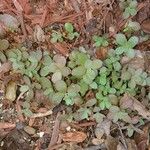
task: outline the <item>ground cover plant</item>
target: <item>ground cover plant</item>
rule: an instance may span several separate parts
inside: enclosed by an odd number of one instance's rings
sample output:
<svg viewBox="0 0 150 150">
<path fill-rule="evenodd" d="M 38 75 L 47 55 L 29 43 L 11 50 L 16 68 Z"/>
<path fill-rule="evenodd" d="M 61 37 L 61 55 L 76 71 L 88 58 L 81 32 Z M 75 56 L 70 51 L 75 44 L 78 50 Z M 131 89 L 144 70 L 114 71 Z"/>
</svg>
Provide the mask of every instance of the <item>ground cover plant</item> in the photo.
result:
<svg viewBox="0 0 150 150">
<path fill-rule="evenodd" d="M 150 114 L 150 82 L 149 59 L 148 47 L 149 43 L 149 38 L 147 24 L 144 29 L 137 20 L 136 16 L 146 3 L 133 0 L 120 0 L 111 2 L 91 1 L 86 2 L 76 1 L 70 1 L 58 2 L 61 7 L 55 8 L 56 2 L 33 2 L 29 1 L 22 5 L 19 0 L 6 5 L 7 2 L 1 5 L 3 11 L 0 15 L 0 118 L 2 122 L 0 124 L 0 129 L 2 136 L 0 134 L 0 146 L 3 149 L 9 149 L 10 145 L 16 149 L 40 149 L 58 149 L 62 150 L 69 149 L 83 149 L 87 150 L 98 149 L 116 150 L 123 149 L 138 149 L 145 150 L 148 148 L 149 138 L 148 138 Z M 36 3 L 43 4 L 43 10 L 42 17 L 40 20 L 40 7 L 35 8 Z M 19 20 L 9 14 L 11 10 L 18 15 Z M 33 6 L 36 13 L 36 17 L 30 14 Z M 3 9 L 3 5 L 11 8 L 6 15 L 7 9 Z M 115 13 L 109 16 L 113 8 Z M 140 145 L 138 141 L 145 143 Z M 35 5 L 29 7 L 30 3 Z M 59 14 L 52 12 L 59 11 Z M 31 21 L 31 26 L 27 23 Z M 116 143 L 113 148 L 112 143 Z M 21 144 L 18 137 L 22 140 Z M 109 24 L 109 20 L 113 21 Z"/>
</svg>

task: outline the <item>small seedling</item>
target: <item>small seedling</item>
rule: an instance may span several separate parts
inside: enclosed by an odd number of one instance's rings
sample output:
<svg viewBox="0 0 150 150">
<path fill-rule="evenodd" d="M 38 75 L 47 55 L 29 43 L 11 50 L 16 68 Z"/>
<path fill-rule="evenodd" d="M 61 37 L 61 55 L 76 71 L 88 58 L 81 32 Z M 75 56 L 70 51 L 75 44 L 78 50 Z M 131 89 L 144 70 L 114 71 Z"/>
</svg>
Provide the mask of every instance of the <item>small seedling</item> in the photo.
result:
<svg viewBox="0 0 150 150">
<path fill-rule="evenodd" d="M 128 41 L 126 37 L 124 34 L 120 33 L 116 35 L 116 44 L 119 46 L 115 49 L 115 53 L 119 55 L 123 54 L 124 52 L 128 57 L 133 58 L 135 56 L 135 52 L 133 48 L 138 44 L 139 39 L 135 36 L 130 37 Z"/>
<path fill-rule="evenodd" d="M 107 47 L 109 43 L 108 42 L 107 38 L 103 36 L 103 37 L 98 36 L 94 35 L 93 38 L 95 48 L 96 47 L 102 47 L 100 46 L 105 47 Z"/>
<path fill-rule="evenodd" d="M 120 0 L 120 7 L 124 10 L 123 15 L 124 19 L 126 19 L 130 16 L 135 16 L 137 13 L 137 1 L 135 0 Z"/>
<path fill-rule="evenodd" d="M 63 36 L 60 32 L 54 31 L 53 31 L 51 35 L 51 42 L 54 43 L 59 42 L 63 42 L 64 38 L 63 40 Z"/>
<path fill-rule="evenodd" d="M 72 24 L 68 22 L 69 23 L 65 23 L 64 27 L 67 33 L 67 37 L 66 38 L 70 40 L 72 40 L 77 37 L 78 38 L 79 37 L 79 33 L 78 32 L 74 32 L 74 28 Z"/>
</svg>

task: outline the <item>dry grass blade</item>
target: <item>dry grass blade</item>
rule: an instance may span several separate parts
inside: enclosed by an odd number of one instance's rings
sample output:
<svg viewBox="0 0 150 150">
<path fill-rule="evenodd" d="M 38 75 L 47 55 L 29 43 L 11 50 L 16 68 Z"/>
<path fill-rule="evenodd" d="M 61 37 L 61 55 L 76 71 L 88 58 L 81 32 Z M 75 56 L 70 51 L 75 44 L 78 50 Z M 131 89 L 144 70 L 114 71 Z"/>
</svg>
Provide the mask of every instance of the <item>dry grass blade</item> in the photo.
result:
<svg viewBox="0 0 150 150">
<path fill-rule="evenodd" d="M 51 150 L 51 147 L 55 145 L 57 142 L 59 134 L 59 130 L 60 122 L 59 118 L 61 114 L 59 113 L 61 112 L 58 112 L 55 122 L 52 134 L 49 146 L 48 147 L 49 150 Z"/>
</svg>

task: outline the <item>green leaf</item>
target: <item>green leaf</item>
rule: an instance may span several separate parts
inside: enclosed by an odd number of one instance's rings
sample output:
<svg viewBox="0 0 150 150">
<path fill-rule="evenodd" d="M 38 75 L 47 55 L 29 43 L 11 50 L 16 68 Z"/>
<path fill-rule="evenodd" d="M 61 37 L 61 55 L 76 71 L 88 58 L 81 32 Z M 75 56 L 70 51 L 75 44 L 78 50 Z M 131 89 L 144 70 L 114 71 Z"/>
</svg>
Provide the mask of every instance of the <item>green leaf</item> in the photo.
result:
<svg viewBox="0 0 150 150">
<path fill-rule="evenodd" d="M 131 8 L 130 7 L 129 12 L 131 16 L 135 16 L 137 14 L 137 10 L 135 8 Z"/>
<path fill-rule="evenodd" d="M 116 89 L 114 88 L 110 88 L 109 91 L 110 94 L 115 94 L 116 93 Z"/>
<path fill-rule="evenodd" d="M 52 63 L 52 59 L 49 55 L 45 55 L 43 58 L 43 64 L 46 66 L 50 65 Z"/>
<path fill-rule="evenodd" d="M 134 129 L 130 127 L 127 128 L 127 133 L 128 137 L 132 137 L 134 132 Z"/>
<path fill-rule="evenodd" d="M 79 83 L 80 87 L 80 90 L 81 96 L 84 96 L 85 94 L 88 90 L 88 86 L 83 80 Z"/>
<path fill-rule="evenodd" d="M 50 87 L 48 88 L 44 91 L 44 95 L 48 96 L 49 94 L 53 93 L 53 89 Z"/>
<path fill-rule="evenodd" d="M 93 117 L 96 121 L 97 123 L 101 123 L 105 117 L 106 116 L 102 114 L 98 112 L 94 114 Z"/>
<path fill-rule="evenodd" d="M 80 92 L 80 86 L 77 84 L 73 84 L 73 83 L 68 87 L 68 91 L 69 95 L 71 93 L 76 93 Z"/>
<path fill-rule="evenodd" d="M 87 59 L 84 65 L 86 69 L 92 68 L 94 66 L 92 66 L 93 64 L 92 60 L 88 59 Z"/>
<path fill-rule="evenodd" d="M 64 96 L 64 93 L 59 92 L 55 93 L 52 97 L 52 101 L 53 103 L 58 105 L 62 100 Z"/>
<path fill-rule="evenodd" d="M 80 108 L 77 112 L 79 113 L 80 117 L 81 120 L 86 119 L 88 119 L 89 115 L 91 115 L 91 110 L 87 108 Z"/>
<path fill-rule="evenodd" d="M 131 77 L 131 73 L 127 71 L 123 71 L 125 72 L 122 72 L 121 77 L 121 79 L 126 81 L 130 79 Z"/>
<path fill-rule="evenodd" d="M 53 59 L 56 63 L 58 65 L 61 67 L 64 67 L 66 64 L 66 58 L 63 56 L 59 54 L 56 54 L 53 58 Z"/>
<path fill-rule="evenodd" d="M 43 89 L 52 88 L 52 86 L 51 82 L 48 78 L 44 77 L 41 77 L 40 80 L 41 85 Z"/>
<path fill-rule="evenodd" d="M 52 36 L 51 41 L 53 43 L 59 42 L 63 42 L 63 35 L 61 33 L 54 31 L 53 32 L 51 35 Z"/>
<path fill-rule="evenodd" d="M 56 90 L 62 92 L 62 91 L 66 91 L 67 89 L 67 84 L 62 80 L 55 82 L 55 86 Z"/>
<path fill-rule="evenodd" d="M 52 76 L 51 80 L 53 83 L 57 83 L 56 82 L 61 80 L 62 79 L 62 75 L 61 72 L 57 71 L 59 72 L 55 72 Z"/>
<path fill-rule="evenodd" d="M 22 111 L 26 117 L 29 117 L 33 115 L 32 111 L 29 109 L 23 109 Z"/>
<path fill-rule="evenodd" d="M 94 106 L 97 102 L 98 101 L 94 98 L 92 99 L 90 99 L 86 102 L 85 107 L 90 107 Z"/>
<path fill-rule="evenodd" d="M 29 90 L 29 86 L 27 85 L 22 85 L 20 88 L 20 92 L 23 93 L 27 92 Z"/>
<path fill-rule="evenodd" d="M 58 70 L 58 68 L 55 63 L 51 63 L 49 66 L 49 72 L 54 73 Z"/>
<path fill-rule="evenodd" d="M 150 77 L 147 77 L 146 80 L 146 85 L 149 86 L 150 86 Z"/>
<path fill-rule="evenodd" d="M 126 53 L 129 58 L 134 58 L 135 54 L 135 53 L 134 49 L 128 49 L 128 51 Z"/>
<path fill-rule="evenodd" d="M 89 59 L 87 55 L 88 54 L 82 53 L 84 52 L 79 52 L 78 54 L 77 52 L 76 59 L 76 64 L 79 65 L 84 65 L 87 60 Z"/>
<path fill-rule="evenodd" d="M 130 8 L 128 6 L 123 13 L 123 18 L 126 19 L 130 16 Z"/>
<path fill-rule="evenodd" d="M 99 84 L 104 85 L 106 85 L 107 81 L 107 78 L 105 74 L 101 74 L 101 75 L 99 79 Z"/>
<path fill-rule="evenodd" d="M 92 69 L 99 69 L 102 65 L 102 61 L 98 59 L 94 59 L 96 60 L 93 60 L 92 65 Z"/>
<path fill-rule="evenodd" d="M 119 62 L 115 62 L 113 65 L 114 69 L 117 71 L 121 70 L 122 67 L 120 63 Z"/>
<path fill-rule="evenodd" d="M 43 77 L 47 76 L 50 72 L 49 68 L 50 70 L 50 67 L 48 66 L 44 66 L 46 67 L 41 68 L 40 73 L 41 76 Z"/>
<path fill-rule="evenodd" d="M 65 77 L 67 77 L 70 73 L 71 75 L 71 69 L 68 67 L 63 67 L 61 70 L 62 76 Z"/>
<path fill-rule="evenodd" d="M 124 53 L 126 49 L 123 47 L 119 47 L 115 49 L 115 53 L 118 55 L 120 55 Z"/>
<path fill-rule="evenodd" d="M 64 25 L 66 31 L 70 33 L 72 33 L 74 29 L 72 24 L 70 23 L 65 23 L 65 27 Z"/>
<path fill-rule="evenodd" d="M 79 66 L 75 68 L 72 70 L 72 76 L 74 76 L 78 78 L 80 78 L 85 74 L 86 70 L 86 68 L 82 66 Z"/>
<path fill-rule="evenodd" d="M 94 79 L 96 76 L 96 72 L 94 70 L 90 69 L 88 69 L 86 73 L 87 77 L 88 77 L 92 80 L 94 80 Z"/>
<path fill-rule="evenodd" d="M 128 41 L 128 42 L 132 49 L 134 47 L 138 44 L 139 40 L 138 37 L 134 36 L 132 36 Z"/>
<path fill-rule="evenodd" d="M 96 82 L 92 82 L 90 85 L 91 88 L 93 89 L 97 89 L 98 87 L 97 83 Z"/>
<path fill-rule="evenodd" d="M 3 54 L 4 53 L 0 51 L 0 62 L 4 63 L 7 59 L 6 60 L 6 56 Z"/>
<path fill-rule="evenodd" d="M 97 93 L 96 94 L 96 98 L 100 100 L 103 100 L 103 95 L 99 92 Z"/>
<path fill-rule="evenodd" d="M 127 40 L 125 35 L 121 33 L 118 33 L 116 36 L 116 40 L 117 44 L 121 45 L 122 47 L 126 42 L 127 44 Z"/>
</svg>

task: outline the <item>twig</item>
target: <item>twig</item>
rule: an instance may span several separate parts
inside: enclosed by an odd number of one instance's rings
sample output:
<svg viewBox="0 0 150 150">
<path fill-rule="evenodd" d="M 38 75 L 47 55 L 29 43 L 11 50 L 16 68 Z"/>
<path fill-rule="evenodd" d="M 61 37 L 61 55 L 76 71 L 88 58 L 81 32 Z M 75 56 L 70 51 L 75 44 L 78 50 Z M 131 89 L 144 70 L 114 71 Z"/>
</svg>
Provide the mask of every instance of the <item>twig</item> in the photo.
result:
<svg viewBox="0 0 150 150">
<path fill-rule="evenodd" d="M 38 113 L 31 115 L 30 119 L 31 118 L 38 118 L 48 116 L 52 114 L 52 110 L 50 110 L 44 113 Z"/>
<path fill-rule="evenodd" d="M 96 125 L 96 122 L 84 122 L 86 123 L 74 124 L 75 125 L 76 125 L 80 127 L 84 127 Z"/>
<path fill-rule="evenodd" d="M 128 145 L 127 147 L 126 141 L 123 134 L 120 126 L 118 122 L 117 124 L 119 128 L 120 133 L 122 138 L 122 141 L 126 150 L 128 150 Z"/>
<path fill-rule="evenodd" d="M 48 145 L 48 150 L 51 150 L 52 146 L 54 146 L 57 142 L 59 134 L 59 130 L 60 122 L 59 118 L 60 116 L 60 112 L 58 112 L 55 122 L 52 134 L 49 146 Z"/>
<path fill-rule="evenodd" d="M 16 102 L 16 109 L 18 116 L 19 120 L 22 122 L 26 121 L 25 120 L 23 115 L 22 112 L 19 100 L 20 100 L 25 93 L 23 92 L 21 93 L 20 94 L 17 99 Z"/>
</svg>

